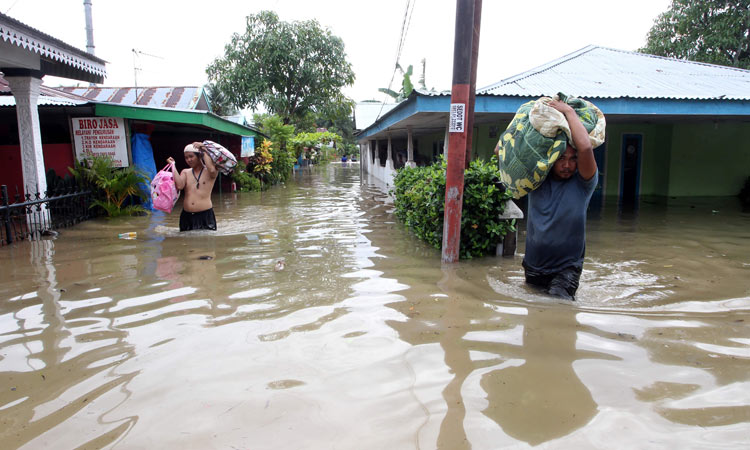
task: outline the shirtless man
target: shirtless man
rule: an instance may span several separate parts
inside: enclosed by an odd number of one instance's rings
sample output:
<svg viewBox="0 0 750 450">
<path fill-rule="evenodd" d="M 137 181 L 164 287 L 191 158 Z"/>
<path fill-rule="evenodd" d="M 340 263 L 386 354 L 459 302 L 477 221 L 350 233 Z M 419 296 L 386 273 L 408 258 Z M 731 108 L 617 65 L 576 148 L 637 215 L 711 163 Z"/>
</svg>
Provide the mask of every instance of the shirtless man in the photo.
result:
<svg viewBox="0 0 750 450">
<path fill-rule="evenodd" d="M 185 231 L 197 229 L 208 229 L 213 230 L 217 229 L 215 216 L 212 207 L 211 194 L 218 172 L 213 161 L 204 151 L 205 147 L 202 143 L 195 142 L 186 146 L 184 150 L 185 161 L 189 167 L 178 174 L 171 156 L 166 161 L 172 165 L 172 171 L 177 189 L 184 190 L 183 210 L 180 217 L 180 231 Z"/>
</svg>

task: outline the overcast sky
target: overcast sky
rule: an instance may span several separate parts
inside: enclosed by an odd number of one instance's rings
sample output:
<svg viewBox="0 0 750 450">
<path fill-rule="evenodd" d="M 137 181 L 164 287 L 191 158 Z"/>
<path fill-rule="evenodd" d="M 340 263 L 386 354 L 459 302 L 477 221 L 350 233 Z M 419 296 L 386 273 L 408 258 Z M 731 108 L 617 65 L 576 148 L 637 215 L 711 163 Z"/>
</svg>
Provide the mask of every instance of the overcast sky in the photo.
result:
<svg viewBox="0 0 750 450">
<path fill-rule="evenodd" d="M 207 83 L 205 67 L 221 55 L 232 34 L 245 32 L 245 16 L 270 8 L 286 21 L 314 19 L 344 41 L 348 60 L 352 63 L 356 78 L 355 84 L 344 91 L 355 100 L 384 99 L 378 88 L 388 86 L 392 76 L 407 0 L 262 0 L 163 1 L 159 0 L 93 0 L 95 55 L 107 61 L 106 86 L 192 86 Z M 588 0 L 483 0 L 477 86 L 483 87 L 570 53 L 591 44 L 625 50 L 636 50 L 645 44 L 646 36 L 656 17 L 668 8 L 671 0 L 606 0 L 595 2 Z M 414 65 L 414 83 L 419 79 L 422 58 L 426 58 L 426 85 L 441 90 L 449 90 L 451 86 L 456 0 L 412 0 L 413 7 L 400 62 L 403 67 Z M 0 0 L 0 11 L 71 45 L 85 50 L 86 38 L 83 0 Z M 72 81 L 45 78 L 47 85 L 74 85 Z M 397 73 L 392 88 L 398 90 L 401 78 Z"/>
</svg>

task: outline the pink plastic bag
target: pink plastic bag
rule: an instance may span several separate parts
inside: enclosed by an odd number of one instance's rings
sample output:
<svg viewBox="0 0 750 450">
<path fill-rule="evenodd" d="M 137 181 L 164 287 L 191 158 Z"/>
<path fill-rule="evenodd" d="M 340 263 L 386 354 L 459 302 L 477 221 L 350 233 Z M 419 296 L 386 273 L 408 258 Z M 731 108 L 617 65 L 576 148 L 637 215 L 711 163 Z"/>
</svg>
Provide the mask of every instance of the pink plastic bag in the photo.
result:
<svg viewBox="0 0 750 450">
<path fill-rule="evenodd" d="M 151 195 L 153 208 L 170 214 L 179 197 L 179 192 L 176 187 L 171 170 L 173 164 L 168 164 L 166 167 L 157 173 L 151 183 Z"/>
</svg>

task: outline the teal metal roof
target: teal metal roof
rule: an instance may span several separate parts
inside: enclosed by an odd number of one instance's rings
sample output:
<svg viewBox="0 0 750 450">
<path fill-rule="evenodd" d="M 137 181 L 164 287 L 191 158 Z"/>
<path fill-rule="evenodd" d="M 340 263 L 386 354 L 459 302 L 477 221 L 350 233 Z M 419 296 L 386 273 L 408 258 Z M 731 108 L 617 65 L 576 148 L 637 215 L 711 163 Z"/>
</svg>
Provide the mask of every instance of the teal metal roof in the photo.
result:
<svg viewBox="0 0 750 450">
<path fill-rule="evenodd" d="M 605 115 L 683 117 L 711 116 L 715 117 L 750 116 L 750 71 L 746 70 L 662 57 L 595 46 L 590 46 L 530 70 L 477 90 L 475 109 L 475 121 L 499 114 L 513 114 L 523 102 L 545 96 L 550 96 L 560 92 L 593 101 Z M 431 129 L 444 126 L 450 104 L 451 92 L 434 93 L 415 89 L 408 99 L 400 103 L 357 134 L 359 140 L 387 132 L 396 134 L 407 127 Z"/>
</svg>

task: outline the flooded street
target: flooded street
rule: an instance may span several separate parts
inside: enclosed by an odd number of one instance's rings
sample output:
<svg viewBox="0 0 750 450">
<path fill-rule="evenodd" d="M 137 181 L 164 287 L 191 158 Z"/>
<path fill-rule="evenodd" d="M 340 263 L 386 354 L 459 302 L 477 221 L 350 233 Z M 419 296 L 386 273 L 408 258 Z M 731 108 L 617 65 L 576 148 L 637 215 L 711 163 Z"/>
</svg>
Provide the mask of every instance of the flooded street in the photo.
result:
<svg viewBox="0 0 750 450">
<path fill-rule="evenodd" d="M 750 213 L 742 213 L 735 200 L 678 202 L 665 206 L 644 202 L 638 212 L 622 213 L 609 206 L 588 221 L 587 255 L 577 302 L 570 304 L 538 294 L 522 282 L 523 229 L 516 258 L 483 258 L 441 268 L 440 251 L 425 246 L 398 223 L 382 189 L 360 182 L 359 165 L 333 164 L 297 175 L 286 185 L 261 193 L 226 194 L 213 197 L 219 231 L 177 233 L 179 210 L 169 215 L 86 222 L 65 230 L 55 239 L 0 247 L 0 437 L 2 448 L 377 449 L 611 448 L 738 448 L 750 446 Z M 137 239 L 118 239 L 117 234 L 134 231 Z"/>
</svg>

